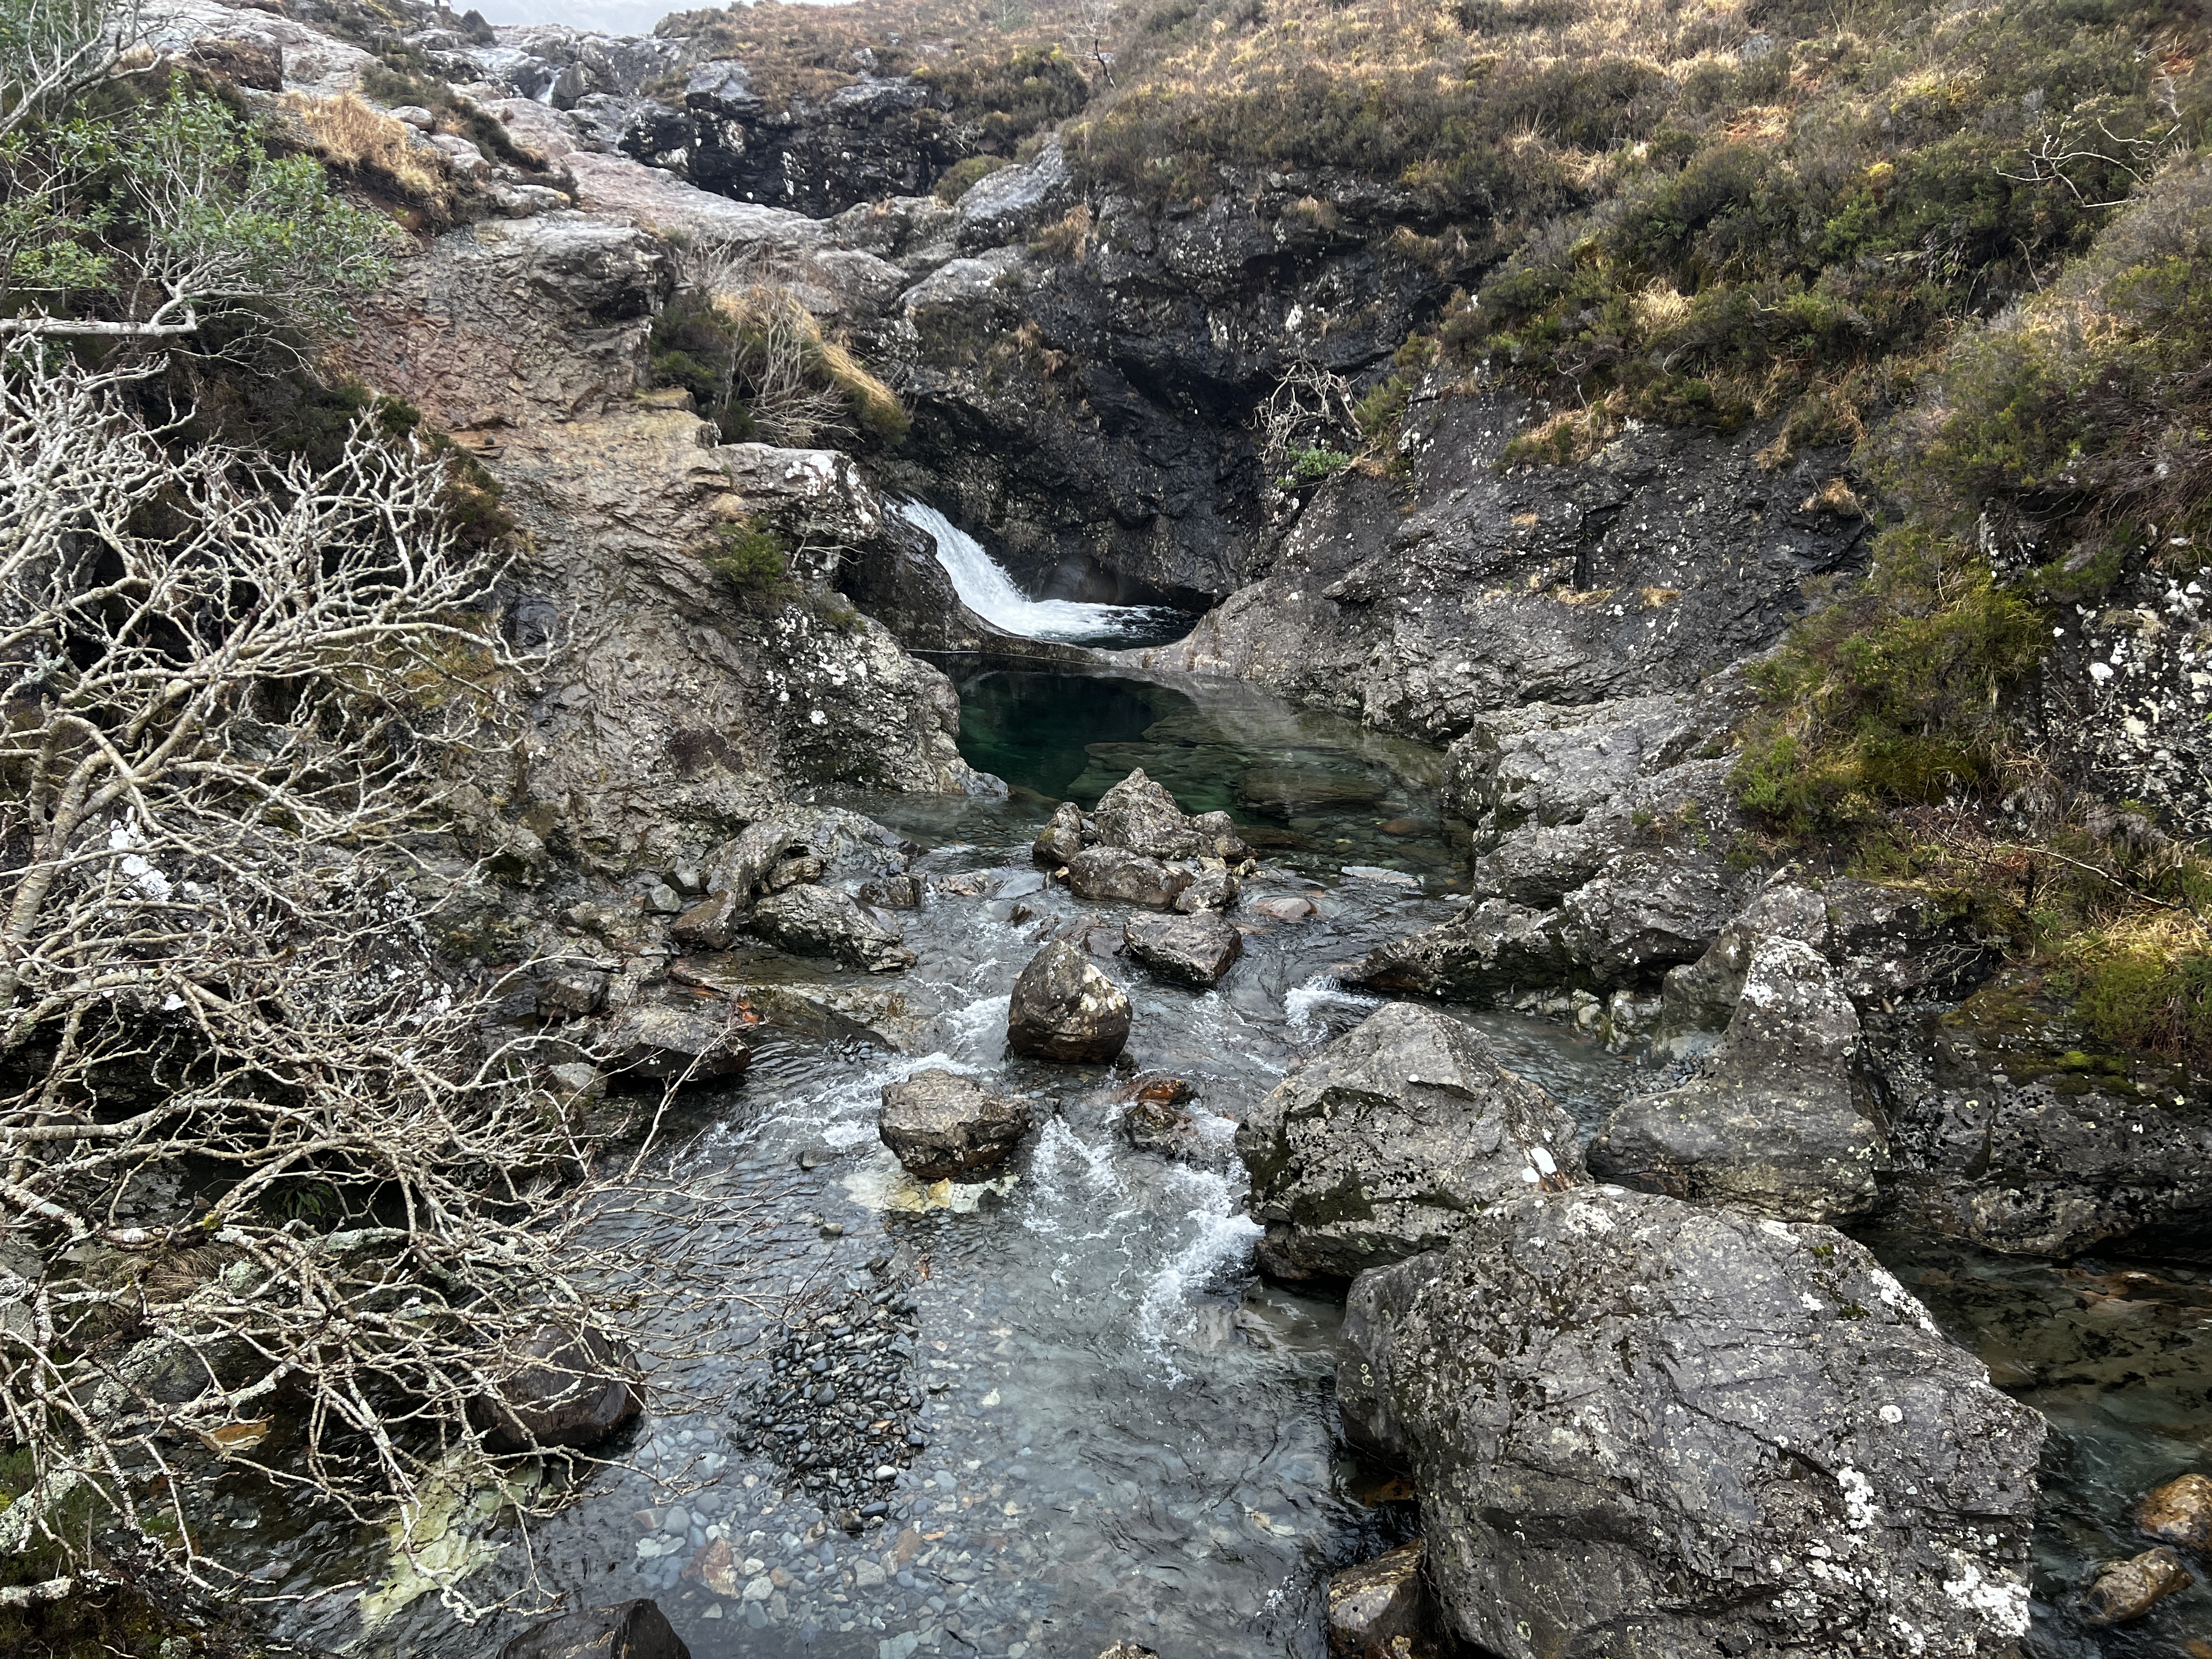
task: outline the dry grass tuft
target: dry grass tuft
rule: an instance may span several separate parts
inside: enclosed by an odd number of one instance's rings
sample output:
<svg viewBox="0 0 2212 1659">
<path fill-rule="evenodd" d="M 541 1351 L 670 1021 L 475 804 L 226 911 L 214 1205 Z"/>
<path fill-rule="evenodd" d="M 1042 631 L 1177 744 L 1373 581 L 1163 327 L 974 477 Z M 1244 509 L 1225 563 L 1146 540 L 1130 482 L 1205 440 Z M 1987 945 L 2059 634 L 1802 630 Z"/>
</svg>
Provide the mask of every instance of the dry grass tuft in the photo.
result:
<svg viewBox="0 0 2212 1659">
<path fill-rule="evenodd" d="M 370 185 L 381 185 L 409 202 L 428 204 L 443 202 L 450 194 L 449 173 L 442 161 L 415 143 L 407 127 L 351 94 L 326 99 L 288 92 L 279 104 L 299 125 L 319 159 Z"/>
</svg>

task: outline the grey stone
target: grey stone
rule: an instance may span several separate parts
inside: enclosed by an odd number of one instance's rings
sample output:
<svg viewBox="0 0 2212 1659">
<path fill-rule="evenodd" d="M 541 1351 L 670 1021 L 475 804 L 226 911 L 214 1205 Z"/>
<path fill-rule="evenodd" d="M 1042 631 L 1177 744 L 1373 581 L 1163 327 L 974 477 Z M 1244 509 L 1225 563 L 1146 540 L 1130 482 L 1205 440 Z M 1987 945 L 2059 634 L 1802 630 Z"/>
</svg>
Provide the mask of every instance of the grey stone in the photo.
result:
<svg viewBox="0 0 2212 1659">
<path fill-rule="evenodd" d="M 1425 1543 L 1418 1538 L 1372 1560 L 1332 1572 L 1328 1583 L 1328 1638 L 1329 1659 L 1405 1659 L 1428 1636 L 1429 1600 L 1422 1572 Z"/>
<path fill-rule="evenodd" d="M 1009 1045 L 1018 1054 L 1067 1063 L 1101 1063 L 1112 1060 L 1126 1045 L 1131 1018 L 1129 1000 L 1115 983 L 1090 962 L 1079 945 L 1063 939 L 1045 946 L 1024 968 L 1010 994 Z"/>
<path fill-rule="evenodd" d="M 870 972 L 897 971 L 913 965 L 918 957 L 902 943 L 902 932 L 896 925 L 863 907 L 850 894 L 813 884 L 799 884 L 759 901 L 752 914 L 752 932 L 772 945 L 796 955 L 831 957 Z"/>
<path fill-rule="evenodd" d="M 1278 1276 L 1347 1279 L 1373 1267 L 1430 1250 L 1448 1241 L 1484 1207 L 1516 1197 L 1534 1183 L 1566 1185 L 1583 1178 L 1573 1121 L 1541 1089 L 1501 1066 L 1486 1041 L 1464 1024 L 1425 1005 L 1387 1006 L 1299 1067 L 1252 1110 L 1236 1134 L 1237 1150 L 1251 1174 L 1250 1215 L 1267 1227 L 1261 1261 Z"/>
<path fill-rule="evenodd" d="M 1084 828 L 1082 811 L 1073 802 L 1065 802 L 1056 808 L 1047 827 L 1037 836 L 1032 848 L 1033 858 L 1038 864 L 1054 868 L 1070 864 L 1084 848 Z"/>
<path fill-rule="evenodd" d="M 1878 1200 L 1877 1178 L 1890 1162 L 1887 1139 L 1868 1088 L 1859 1018 L 1830 966 L 1810 945 L 1783 937 L 1757 935 L 1728 1030 L 1692 1079 L 1675 1090 L 1630 1101 L 1615 1111 L 1588 1151 L 1588 1167 L 1596 1177 L 1709 1204 L 1728 1204 L 1783 1220 L 1832 1221 L 1869 1212 Z"/>
<path fill-rule="evenodd" d="M 1241 884 L 1233 873 L 1223 867 L 1202 868 L 1188 886 L 1175 896 L 1172 908 L 1180 912 L 1225 911 L 1236 905 L 1241 894 Z"/>
<path fill-rule="evenodd" d="M 1188 858 L 1212 849 L 1210 838 L 1198 830 L 1165 789 L 1153 781 L 1139 767 L 1105 793 L 1092 816 L 1098 842 L 1161 861 Z"/>
<path fill-rule="evenodd" d="M 1172 916 L 1131 916 L 1125 925 L 1125 939 L 1129 956 L 1161 979 L 1206 988 L 1218 982 L 1242 953 L 1242 934 L 1214 909 Z"/>
<path fill-rule="evenodd" d="M 2028 1547 L 2044 1420 L 1991 1387 L 1981 1363 L 1943 1340 L 1918 1304 L 1859 1244 L 1825 1226 L 1778 1222 L 1617 1188 L 1588 1187 L 1496 1205 L 1471 1218 L 1450 1249 L 1362 1275 L 1349 1297 L 1339 1391 L 1349 1431 L 1410 1469 L 1420 1493 L 1431 1583 L 1451 1632 L 1506 1659 L 1583 1651 L 1681 1659 L 1787 1651 L 1898 1658 L 2012 1655 L 2028 1626 Z"/>
<path fill-rule="evenodd" d="M 603 1042 L 606 1067 L 659 1081 L 678 1077 L 698 1082 L 738 1074 L 749 1066 L 753 1054 L 732 1005 L 716 998 L 683 1004 L 640 1003 L 627 1009 L 611 1024 Z"/>
<path fill-rule="evenodd" d="M 1098 902 L 1115 902 L 1163 909 L 1169 908 L 1194 879 L 1189 870 L 1115 847 L 1101 845 L 1085 849 L 1067 864 L 1069 890 L 1079 897 Z"/>
<path fill-rule="evenodd" d="M 975 252 L 1025 240 L 1066 212 L 1079 195 L 1055 135 L 1027 163 L 1003 167 L 984 177 L 963 193 L 956 204 L 958 243 L 963 252 Z"/>
<path fill-rule="evenodd" d="M 1840 878 L 1822 884 L 1832 934 L 1827 951 L 1838 966 L 1847 992 L 1863 1005 L 1890 1006 L 1912 999 L 1954 999 L 1987 977 L 2000 959 L 1996 950 L 1978 941 L 1966 915 L 1917 890 Z"/>
<path fill-rule="evenodd" d="M 1030 1112 L 1025 1102 L 990 1093 L 969 1078 L 933 1068 L 884 1086 L 878 1122 L 879 1136 L 910 1174 L 921 1180 L 981 1178 L 981 1173 L 1004 1162 L 1031 1126 Z"/>
<path fill-rule="evenodd" d="M 476 1398 L 471 1411 L 489 1450 L 504 1453 L 561 1447 L 586 1449 L 599 1444 L 637 1418 L 642 1404 L 633 1385 L 634 1365 L 626 1349 L 599 1331 L 547 1324 L 529 1333 L 489 1365 L 497 1392 Z"/>
<path fill-rule="evenodd" d="M 1784 881 L 1769 885 L 1723 927 L 1702 957 L 1669 969 L 1663 981 L 1661 1012 L 1654 1042 L 1664 1051 L 1680 1054 L 1697 1047 L 1696 1033 L 1723 1030 L 1733 1017 L 1753 951 L 1767 935 L 1795 940 L 1825 954 L 1831 939 L 1826 903 L 1818 892 Z"/>
<path fill-rule="evenodd" d="M 547 964 L 533 973 L 531 979 L 539 1014 L 556 1018 L 580 1018 L 599 1012 L 606 1004 L 611 975 L 603 968 L 574 963 Z"/>
<path fill-rule="evenodd" d="M 671 927 L 671 937 L 680 947 L 718 951 L 727 949 L 744 924 L 744 899 L 733 888 L 712 894 L 683 912 Z"/>
</svg>

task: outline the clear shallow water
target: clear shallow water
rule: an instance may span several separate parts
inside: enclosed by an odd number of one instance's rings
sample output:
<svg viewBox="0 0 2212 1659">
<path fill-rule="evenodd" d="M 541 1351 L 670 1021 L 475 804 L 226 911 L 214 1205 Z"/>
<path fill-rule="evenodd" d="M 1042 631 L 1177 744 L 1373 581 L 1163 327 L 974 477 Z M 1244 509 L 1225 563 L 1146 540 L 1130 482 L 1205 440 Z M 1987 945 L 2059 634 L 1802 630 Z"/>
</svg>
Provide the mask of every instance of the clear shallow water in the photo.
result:
<svg viewBox="0 0 2212 1659">
<path fill-rule="evenodd" d="M 680 1164 L 750 1213 L 671 1246 L 668 1273 L 701 1273 L 755 1298 L 700 1338 L 696 1408 L 656 1416 L 629 1449 L 647 1475 L 607 1472 L 532 1541 L 546 1583 L 585 1605 L 640 1594 L 656 1597 L 700 1659 L 809 1654 L 880 1659 L 950 1654 L 1087 1659 L 1125 1635 L 1167 1655 L 1318 1656 L 1325 1576 L 1402 1536 L 1413 1517 L 1335 1443 L 1332 1390 L 1340 1305 L 1257 1281 L 1227 1133 L 1291 1064 L 1359 1021 L 1375 1003 L 1334 988 L 1328 968 L 1448 911 L 1422 890 L 1334 875 L 1330 860 L 1396 842 L 1374 819 L 1419 795 L 1421 757 L 1238 693 L 1215 702 L 1140 681 L 980 679 L 968 688 L 969 756 L 1025 754 L 1036 793 L 996 803 L 907 796 L 849 800 L 927 848 L 916 866 L 936 890 L 904 923 L 921 963 L 902 975 L 870 977 L 742 949 L 707 967 L 732 983 L 781 983 L 842 1011 L 843 1039 L 772 1042 L 744 1079 L 687 1100 Z M 1133 1150 L 1119 1133 L 1131 1085 L 1109 1069 L 1043 1066 L 1003 1053 L 1005 1000 L 1015 975 L 1045 938 L 1085 920 L 1118 930 L 1120 909 L 1080 905 L 1041 879 L 1026 854 L 1049 797 L 1094 795 L 1137 757 L 1195 811 L 1217 803 L 1249 769 L 1362 768 L 1384 797 L 1322 813 L 1249 896 L 1305 891 L 1322 912 L 1302 924 L 1271 923 L 1249 908 L 1246 957 L 1212 993 L 1158 986 L 1118 959 L 1101 960 L 1133 995 L 1136 1066 L 1189 1080 L 1218 1158 L 1188 1165 Z M 2197 1274 L 2128 1279 L 2095 1263 L 2054 1267 L 1879 1237 L 1870 1241 L 1946 1326 L 2054 1423 L 2039 1533 L 2038 1659 L 2182 1653 L 2205 1632 L 2212 1595 L 2192 1589 L 2130 1632 L 2089 1632 L 2069 1604 L 2096 1560 L 2138 1552 L 2126 1515 L 2144 1488 L 2206 1460 L 2212 1298 Z M 912 1289 L 918 1329 L 908 1371 L 927 1444 L 887 1490 L 890 1516 L 855 1539 L 831 1526 L 781 1466 L 734 1443 L 760 1416 L 775 1322 L 879 1285 L 880 1261 Z M 947 1065 L 1029 1097 L 1042 1123 L 1012 1164 L 1013 1182 L 959 1212 L 923 1208 L 873 1134 L 881 1085 L 927 1064 Z M 1656 1075 L 1559 1024 L 1459 1010 L 1589 1127 Z M 518 1621 L 464 1631 L 426 1597 L 365 1637 L 343 1595 L 302 1611 L 298 1629 L 366 1656 L 490 1656 Z M 289 1535 L 282 1516 L 239 1509 L 242 1543 L 288 1562 L 271 1582 L 300 1591 L 384 1571 L 380 1540 L 326 1525 Z M 475 1581 L 496 1589 L 520 1571 L 512 1549 Z"/>
<path fill-rule="evenodd" d="M 1126 606 L 1031 599 L 974 538 L 951 523 L 941 512 L 918 501 L 895 503 L 894 511 L 933 538 L 939 562 L 951 577 L 963 602 L 973 611 L 1008 633 L 1036 640 L 1109 647 L 1128 647 L 1169 643 L 1188 634 L 1194 618 L 1186 612 L 1165 606 Z"/>
</svg>

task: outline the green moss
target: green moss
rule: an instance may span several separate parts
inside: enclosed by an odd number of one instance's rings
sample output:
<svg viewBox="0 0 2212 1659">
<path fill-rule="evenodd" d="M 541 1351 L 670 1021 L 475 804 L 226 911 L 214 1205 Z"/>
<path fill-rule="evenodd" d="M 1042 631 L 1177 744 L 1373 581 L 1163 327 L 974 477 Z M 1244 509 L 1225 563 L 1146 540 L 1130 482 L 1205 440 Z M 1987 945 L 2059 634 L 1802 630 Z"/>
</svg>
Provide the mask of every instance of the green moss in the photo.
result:
<svg viewBox="0 0 2212 1659">
<path fill-rule="evenodd" d="M 773 532 L 742 521 L 724 523 L 715 527 L 714 544 L 699 555 L 702 564 L 726 580 L 742 598 L 755 603 L 787 599 L 793 592 L 787 546 L 781 538 Z"/>
<path fill-rule="evenodd" d="M 989 155 L 977 155 L 964 159 L 948 168 L 933 186 L 933 193 L 940 201 L 949 204 L 956 202 L 976 182 L 1008 165 L 1003 158 Z"/>
</svg>

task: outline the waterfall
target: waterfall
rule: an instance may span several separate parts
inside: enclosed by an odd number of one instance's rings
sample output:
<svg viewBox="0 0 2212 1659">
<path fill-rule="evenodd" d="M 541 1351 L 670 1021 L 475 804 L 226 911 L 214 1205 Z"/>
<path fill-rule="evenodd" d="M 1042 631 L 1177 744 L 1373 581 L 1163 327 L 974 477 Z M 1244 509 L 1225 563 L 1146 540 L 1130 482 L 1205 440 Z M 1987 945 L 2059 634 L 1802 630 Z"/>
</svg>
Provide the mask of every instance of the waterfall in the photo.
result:
<svg viewBox="0 0 2212 1659">
<path fill-rule="evenodd" d="M 938 561 L 951 577 L 962 601 L 972 611 L 1006 633 L 1042 641 L 1106 645 L 1152 643 L 1176 635 L 1163 629 L 1182 620 L 1182 613 L 1165 607 L 1123 606 L 1029 599 L 981 545 L 932 507 L 915 500 L 894 504 L 898 515 L 933 538 Z"/>
</svg>

